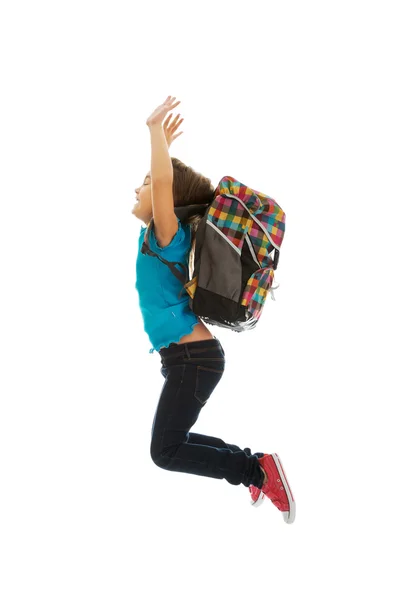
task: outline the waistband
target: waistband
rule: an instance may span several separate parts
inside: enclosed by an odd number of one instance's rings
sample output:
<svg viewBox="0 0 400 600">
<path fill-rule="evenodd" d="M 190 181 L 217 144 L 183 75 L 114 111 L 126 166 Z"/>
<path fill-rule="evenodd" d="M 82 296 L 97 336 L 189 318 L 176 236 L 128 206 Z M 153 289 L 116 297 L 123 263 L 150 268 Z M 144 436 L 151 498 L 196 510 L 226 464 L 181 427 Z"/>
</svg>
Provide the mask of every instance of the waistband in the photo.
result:
<svg viewBox="0 0 400 600">
<path fill-rule="evenodd" d="M 189 358 L 193 356 L 201 356 L 206 354 L 208 350 L 218 349 L 225 355 L 223 348 L 219 340 L 214 335 L 212 339 L 208 339 L 180 344 L 172 343 L 167 348 L 163 348 L 158 351 L 162 359 L 162 360 L 172 356 L 185 355 Z"/>
</svg>

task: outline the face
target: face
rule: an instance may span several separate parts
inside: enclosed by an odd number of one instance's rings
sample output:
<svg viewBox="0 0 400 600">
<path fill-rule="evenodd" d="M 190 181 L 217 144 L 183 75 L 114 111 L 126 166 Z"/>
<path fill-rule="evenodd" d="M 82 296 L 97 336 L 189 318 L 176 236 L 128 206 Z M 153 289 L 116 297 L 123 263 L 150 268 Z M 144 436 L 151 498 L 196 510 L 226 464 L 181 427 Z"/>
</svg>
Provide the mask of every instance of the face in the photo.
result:
<svg viewBox="0 0 400 600">
<path fill-rule="evenodd" d="M 143 183 L 140 188 L 136 188 L 135 192 L 138 200 L 134 205 L 132 210 L 132 214 L 140 220 L 144 222 L 146 227 L 150 221 L 152 217 L 152 206 L 151 183 L 151 175 L 152 174 L 148 173 L 145 178 Z"/>
</svg>

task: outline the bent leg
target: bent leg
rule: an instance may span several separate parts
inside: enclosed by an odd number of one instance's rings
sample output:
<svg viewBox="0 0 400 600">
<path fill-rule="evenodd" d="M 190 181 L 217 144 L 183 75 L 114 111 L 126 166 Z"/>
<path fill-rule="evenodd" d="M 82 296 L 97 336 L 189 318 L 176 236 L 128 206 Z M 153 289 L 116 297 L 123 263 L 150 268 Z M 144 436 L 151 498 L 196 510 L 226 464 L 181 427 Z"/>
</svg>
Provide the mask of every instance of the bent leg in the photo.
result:
<svg viewBox="0 0 400 600">
<path fill-rule="evenodd" d="M 219 479 L 225 479 L 233 485 L 243 484 L 247 487 L 251 484 L 259 486 L 264 477 L 256 455 L 251 455 L 249 449 L 243 450 L 218 438 L 189 432 L 196 421 L 204 405 L 195 394 L 199 373 L 194 365 L 181 365 L 170 369 L 162 390 L 154 420 L 151 445 L 151 455 L 154 462 L 161 468 Z M 208 382 L 213 387 L 219 382 L 214 372 L 201 369 L 201 390 L 205 390 Z"/>
</svg>

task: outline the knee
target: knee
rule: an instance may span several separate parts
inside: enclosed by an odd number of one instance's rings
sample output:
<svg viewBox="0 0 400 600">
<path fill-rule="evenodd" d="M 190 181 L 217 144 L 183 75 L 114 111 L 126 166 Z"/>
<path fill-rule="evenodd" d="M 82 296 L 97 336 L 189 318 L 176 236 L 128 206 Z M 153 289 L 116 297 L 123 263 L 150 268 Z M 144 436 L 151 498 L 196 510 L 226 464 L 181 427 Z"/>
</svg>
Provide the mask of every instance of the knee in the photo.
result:
<svg viewBox="0 0 400 600">
<path fill-rule="evenodd" d="M 161 444 L 156 444 L 153 440 L 150 447 L 150 455 L 152 460 L 155 465 L 163 469 L 168 461 L 168 455 L 167 457 L 164 449 L 159 445 Z"/>
<path fill-rule="evenodd" d="M 161 452 L 159 447 L 155 444 L 153 440 L 152 441 L 150 447 L 150 455 L 153 462 L 154 463 L 158 466 L 161 456 Z"/>
<path fill-rule="evenodd" d="M 150 448 L 150 452 L 151 458 L 155 465 L 159 467 L 164 469 L 168 469 L 170 463 L 177 449 L 175 446 L 167 447 L 162 447 L 152 442 Z"/>
</svg>

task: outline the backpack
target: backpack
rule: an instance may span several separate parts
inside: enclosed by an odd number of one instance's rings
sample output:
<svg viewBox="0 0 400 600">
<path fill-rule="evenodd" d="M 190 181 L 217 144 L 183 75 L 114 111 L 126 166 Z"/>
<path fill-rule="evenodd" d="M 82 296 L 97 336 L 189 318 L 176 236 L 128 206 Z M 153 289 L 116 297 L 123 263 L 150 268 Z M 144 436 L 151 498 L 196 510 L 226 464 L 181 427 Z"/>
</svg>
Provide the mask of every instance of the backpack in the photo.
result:
<svg viewBox="0 0 400 600">
<path fill-rule="evenodd" d="M 195 214 L 203 215 L 197 230 L 193 275 L 190 281 L 188 266 L 179 262 L 173 263 L 164 259 L 149 249 L 148 240 L 150 229 L 154 227 L 154 220 L 150 220 L 141 249 L 142 253 L 156 257 L 168 266 L 173 274 L 182 282 L 183 286 L 179 298 L 185 288 L 190 298 L 189 305 L 194 314 L 207 323 L 240 332 L 254 328 L 259 321 L 269 290 L 274 301 L 272 284 L 278 264 L 280 249 L 284 236 L 286 215 L 276 201 L 267 195 L 250 188 L 230 176 L 225 176 L 220 181 L 214 193 L 214 200 L 209 204 L 175 207 L 174 212 L 181 222 Z M 177 269 L 175 265 L 182 267 L 184 274 Z M 274 251 L 274 258 L 270 257 Z"/>
</svg>

